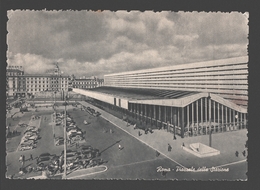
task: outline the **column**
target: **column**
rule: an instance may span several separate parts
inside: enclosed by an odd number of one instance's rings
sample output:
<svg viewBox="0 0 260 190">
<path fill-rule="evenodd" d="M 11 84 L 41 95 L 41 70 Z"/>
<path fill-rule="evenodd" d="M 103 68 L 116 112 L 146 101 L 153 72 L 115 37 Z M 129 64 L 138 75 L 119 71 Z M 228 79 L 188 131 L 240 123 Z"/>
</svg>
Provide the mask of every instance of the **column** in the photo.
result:
<svg viewBox="0 0 260 190">
<path fill-rule="evenodd" d="M 189 104 L 187 107 L 187 126 L 189 132 Z"/>
<path fill-rule="evenodd" d="M 157 123 L 156 110 L 156 105 L 154 105 L 154 118 L 156 127 L 157 127 Z"/>
<path fill-rule="evenodd" d="M 198 111 L 199 113 L 198 108 L 198 99 L 196 102 L 196 114 L 197 124 L 199 127 L 199 120 Z M 201 110 L 202 110 L 202 109 L 201 108 Z M 201 120 L 201 122 L 202 122 L 202 121 Z"/>
<path fill-rule="evenodd" d="M 208 123 L 207 117 L 208 111 L 207 102 L 207 98 L 205 98 L 205 118 L 206 126 L 208 126 L 207 121 Z"/>
<path fill-rule="evenodd" d="M 232 122 L 231 109 L 229 107 L 229 121 L 230 125 L 229 125 L 231 129 Z"/>
<path fill-rule="evenodd" d="M 179 115 L 180 117 L 179 112 L 179 108 L 177 108 L 177 125 L 179 128 L 180 121 L 179 123 L 180 119 Z"/>
<path fill-rule="evenodd" d="M 171 111 L 170 115 L 171 123 L 172 125 L 173 123 L 173 113 L 172 109 L 174 108 L 170 107 Z"/>
<path fill-rule="evenodd" d="M 192 117 L 192 123 L 191 121 L 193 127 L 194 125 L 194 102 L 192 102 L 192 109 L 191 107 L 192 111 L 191 115 Z M 197 104 L 198 99 L 196 102 Z M 198 114 L 198 113 L 197 112 L 197 114 Z"/>
<path fill-rule="evenodd" d="M 203 98 L 201 98 L 201 124 L 203 127 Z"/>
<path fill-rule="evenodd" d="M 223 133 L 223 129 L 224 115 L 224 109 L 223 105 L 221 105 L 222 109 L 222 118 L 221 116 L 222 124 L 222 131 Z"/>
<path fill-rule="evenodd" d="M 173 125 L 174 136 L 176 133 L 177 119 L 177 109 L 179 108 L 174 107 L 174 108 L 173 112 L 174 110 L 173 117 L 173 123 L 174 127 Z"/>
<path fill-rule="evenodd" d="M 167 124 L 167 108 L 168 107 L 164 106 L 165 110 L 164 108 L 165 111 L 164 116 L 164 120 Z"/>
<path fill-rule="evenodd" d="M 226 129 L 227 130 L 228 117 L 227 116 L 227 107 L 225 105 L 225 116 L 226 116 L 225 118 L 225 122 L 226 124 L 225 123 Z"/>
<path fill-rule="evenodd" d="M 243 123 L 243 119 L 241 111 L 239 114 L 240 122 L 240 128 L 241 130 Z"/>
<path fill-rule="evenodd" d="M 181 137 L 184 138 L 184 108 L 180 108 L 180 123 L 181 133 Z"/>
<path fill-rule="evenodd" d="M 159 112 L 159 117 L 158 115 L 159 120 L 158 118 L 160 124 L 159 125 L 160 129 L 162 127 L 162 123 L 161 112 L 161 106 L 158 106 Z"/>
<path fill-rule="evenodd" d="M 246 129 L 246 113 L 242 114 L 244 115 L 244 125 Z"/>
<path fill-rule="evenodd" d="M 148 116 L 147 111 L 147 105 L 145 103 L 144 107 L 145 105 L 145 122 L 147 126 L 147 120 Z"/>
<path fill-rule="evenodd" d="M 217 110 L 218 108 L 218 114 L 217 112 L 218 116 L 217 115 L 218 120 L 217 123 L 218 121 L 218 128 L 220 131 L 220 125 L 219 120 L 220 118 L 219 117 L 220 113 L 219 115 L 220 109 L 219 111 L 220 107 L 219 109 L 219 103 L 217 103 L 217 108 L 218 106 Z"/>
<path fill-rule="evenodd" d="M 234 130 L 236 130 L 236 119 L 235 114 L 236 116 L 235 111 L 236 110 L 232 110 L 233 112 L 233 122 Z"/>
<path fill-rule="evenodd" d="M 208 108 L 209 112 L 209 133 L 211 133 L 211 100 L 209 97 L 209 104 L 208 102 L 209 110 Z M 207 102 L 207 99 L 206 100 Z"/>
<path fill-rule="evenodd" d="M 214 113 L 213 117 L 214 129 L 215 132 L 215 101 L 213 101 L 213 115 Z"/>
</svg>

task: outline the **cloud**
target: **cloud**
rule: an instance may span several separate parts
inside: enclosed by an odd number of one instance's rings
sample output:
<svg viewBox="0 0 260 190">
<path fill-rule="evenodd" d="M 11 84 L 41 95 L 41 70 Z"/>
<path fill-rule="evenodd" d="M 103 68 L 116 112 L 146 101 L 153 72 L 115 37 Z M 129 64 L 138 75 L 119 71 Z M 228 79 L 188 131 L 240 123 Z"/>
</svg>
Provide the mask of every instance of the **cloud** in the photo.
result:
<svg viewBox="0 0 260 190">
<path fill-rule="evenodd" d="M 100 12 L 86 11 L 8 11 L 8 16 L 9 20 L 7 24 L 8 64 L 14 64 L 23 65 L 28 73 L 38 73 L 51 67 L 53 63 L 58 61 L 63 71 L 67 73 L 72 73 L 79 76 L 86 75 L 86 76 L 97 75 L 102 76 L 107 73 L 117 72 L 185 63 L 215 59 L 219 59 L 247 55 L 248 33 L 248 14 L 236 12 L 229 13 L 183 12 L 169 12 L 165 11 L 159 12 L 147 11 L 143 12 L 137 11 L 119 11 L 115 12 L 107 11 Z"/>
</svg>

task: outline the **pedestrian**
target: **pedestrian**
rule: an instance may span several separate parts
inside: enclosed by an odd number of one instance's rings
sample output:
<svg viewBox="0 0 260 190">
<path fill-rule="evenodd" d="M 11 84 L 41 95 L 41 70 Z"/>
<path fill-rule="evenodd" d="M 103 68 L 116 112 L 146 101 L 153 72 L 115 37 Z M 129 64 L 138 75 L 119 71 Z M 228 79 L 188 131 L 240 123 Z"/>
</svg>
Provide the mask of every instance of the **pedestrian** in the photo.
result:
<svg viewBox="0 0 260 190">
<path fill-rule="evenodd" d="M 185 147 L 184 141 L 182 146 Z"/>
<path fill-rule="evenodd" d="M 21 167 L 22 169 L 24 165 L 24 161 L 22 161 L 21 163 Z"/>
<path fill-rule="evenodd" d="M 19 162 L 22 162 L 23 160 L 22 154 L 19 158 Z"/>
<path fill-rule="evenodd" d="M 138 135 L 141 136 L 142 135 L 140 131 L 138 131 Z"/>
<path fill-rule="evenodd" d="M 33 160 L 33 157 L 31 153 L 30 156 L 30 160 Z"/>
<path fill-rule="evenodd" d="M 237 150 L 235 153 L 236 157 L 240 156 L 239 155 L 239 152 Z"/>
<path fill-rule="evenodd" d="M 170 144 L 168 144 L 168 152 L 170 152 L 172 148 Z"/>
<path fill-rule="evenodd" d="M 245 149 L 242 153 L 245 158 L 246 153 Z"/>
<path fill-rule="evenodd" d="M 22 162 L 25 162 L 25 157 L 26 156 L 22 155 Z"/>
</svg>

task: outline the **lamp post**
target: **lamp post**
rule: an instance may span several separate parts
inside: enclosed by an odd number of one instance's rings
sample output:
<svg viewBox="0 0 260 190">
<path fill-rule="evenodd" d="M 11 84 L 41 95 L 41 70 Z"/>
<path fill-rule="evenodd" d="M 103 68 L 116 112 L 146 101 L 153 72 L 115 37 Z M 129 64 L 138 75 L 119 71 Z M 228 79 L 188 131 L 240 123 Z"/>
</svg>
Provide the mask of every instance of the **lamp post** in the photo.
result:
<svg viewBox="0 0 260 190">
<path fill-rule="evenodd" d="M 67 113 L 66 109 L 67 101 L 66 103 L 66 98 L 65 96 L 65 100 L 64 104 L 65 108 L 64 113 L 64 121 L 65 119 L 64 124 L 64 170 L 63 179 L 66 179 L 66 164 L 67 166 L 66 161 L 66 154 L 67 144 L 67 140 L 66 125 L 66 118 L 67 118 L 66 114 L 67 116 L 66 111 Z"/>
</svg>

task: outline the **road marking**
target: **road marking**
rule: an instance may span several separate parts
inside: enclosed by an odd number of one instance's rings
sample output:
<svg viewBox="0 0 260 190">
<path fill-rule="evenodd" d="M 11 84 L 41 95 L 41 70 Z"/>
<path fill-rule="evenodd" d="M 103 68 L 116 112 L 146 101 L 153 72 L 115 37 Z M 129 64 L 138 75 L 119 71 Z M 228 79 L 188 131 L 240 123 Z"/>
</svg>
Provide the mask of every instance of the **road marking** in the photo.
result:
<svg viewBox="0 0 260 190">
<path fill-rule="evenodd" d="M 112 169 L 114 168 L 127 166 L 138 164 L 147 162 L 151 162 L 157 160 L 162 160 L 167 158 L 155 158 L 153 159 L 147 160 L 136 162 L 131 163 L 127 164 L 120 165 L 109 168 Z"/>
<path fill-rule="evenodd" d="M 102 166 L 98 166 L 95 168 L 100 167 L 104 167 L 105 169 L 104 170 L 91 173 L 84 174 L 76 176 L 70 177 L 65 178 L 68 179 L 72 179 L 86 176 L 95 174 L 102 173 L 107 171 L 108 167 L 104 165 L 100 165 Z M 94 168 L 90 168 L 88 169 L 92 169 Z"/>
<path fill-rule="evenodd" d="M 100 116 L 107 120 L 114 125 L 127 133 L 138 140 L 145 144 L 156 151 L 163 155 L 167 158 L 169 159 L 180 166 L 186 169 L 186 167 L 174 160 L 160 151 L 156 149 L 147 143 L 133 135 L 124 129 L 120 127 L 116 124 L 111 121 L 103 116 L 103 115 Z"/>
<path fill-rule="evenodd" d="M 241 163 L 247 161 L 245 158 L 244 160 L 242 160 L 235 162 L 230 163 L 218 166 L 214 166 L 217 167 L 222 167 L 236 164 Z"/>
</svg>

